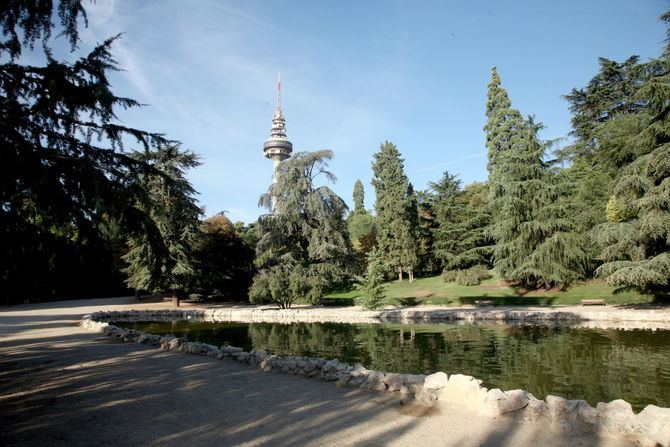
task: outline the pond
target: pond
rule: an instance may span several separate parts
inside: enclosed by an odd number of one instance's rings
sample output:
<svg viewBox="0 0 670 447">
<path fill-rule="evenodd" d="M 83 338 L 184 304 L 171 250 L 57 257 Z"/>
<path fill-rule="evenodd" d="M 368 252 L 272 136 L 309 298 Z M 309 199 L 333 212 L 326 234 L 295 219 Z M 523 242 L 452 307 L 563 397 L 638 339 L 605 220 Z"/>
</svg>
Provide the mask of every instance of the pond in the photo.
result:
<svg viewBox="0 0 670 447">
<path fill-rule="evenodd" d="M 585 399 L 592 405 L 620 398 L 630 402 L 637 411 L 649 404 L 670 407 L 670 331 L 596 329 L 538 326 L 427 324 L 421 325 L 375 324 L 299 323 L 288 324 L 268 323 L 207 323 L 190 321 L 159 323 L 150 322 L 134 323 L 114 322 L 117 326 L 137 329 L 154 334 L 184 336 L 190 341 L 242 347 L 248 351 L 253 347 L 271 354 L 319 357 L 363 364 L 367 368 L 389 372 L 430 374 L 438 371 L 470 375 L 483 380 L 486 387 L 504 389 L 526 389 L 542 400 L 548 393 L 571 399 Z"/>
</svg>

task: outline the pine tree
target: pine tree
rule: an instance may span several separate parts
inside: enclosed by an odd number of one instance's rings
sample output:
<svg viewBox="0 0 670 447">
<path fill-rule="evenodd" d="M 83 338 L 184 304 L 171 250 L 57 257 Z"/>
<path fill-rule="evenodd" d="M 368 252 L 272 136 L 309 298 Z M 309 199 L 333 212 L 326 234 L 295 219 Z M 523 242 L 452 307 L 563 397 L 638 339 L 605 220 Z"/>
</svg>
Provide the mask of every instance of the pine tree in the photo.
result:
<svg viewBox="0 0 670 447">
<path fill-rule="evenodd" d="M 195 191 L 185 177 L 185 171 L 199 165 L 198 157 L 191 152 L 180 150 L 178 146 L 171 146 L 136 155 L 157 168 L 158 172 L 145 172 L 140 178 L 143 189 L 148 192 L 151 206 L 144 210 L 151 218 L 153 225 L 147 225 L 144 232 L 140 232 L 129 237 L 129 252 L 122 258 L 129 264 L 124 270 L 127 275 L 126 283 L 133 289 L 154 292 L 172 291 L 177 307 L 180 299 L 184 297 L 189 287 L 193 285 L 196 275 L 192 253 L 192 246 L 199 233 L 199 218 L 201 211 L 195 203 L 194 195 Z M 137 207 L 142 209 L 142 204 L 138 202 Z"/>
<path fill-rule="evenodd" d="M 415 231 L 412 227 L 412 222 L 409 214 L 412 208 L 410 201 L 411 196 L 409 186 L 409 182 L 404 172 L 403 161 L 395 145 L 387 141 L 381 145 L 380 151 L 374 154 L 373 169 L 374 176 L 372 181 L 376 195 L 375 207 L 377 219 L 377 242 L 381 257 L 391 266 L 398 271 L 399 280 L 402 281 L 404 271 L 408 271 L 412 276 L 416 261 L 416 244 Z"/>
<path fill-rule="evenodd" d="M 597 269 L 597 274 L 606 277 L 608 284 L 634 287 L 655 292 L 670 290 L 670 117 L 668 105 L 670 101 L 670 75 L 666 74 L 670 65 L 670 44 L 667 44 L 659 61 L 665 68 L 666 72 L 650 78 L 641 86 L 634 99 L 646 105 L 647 113 L 642 114 L 644 121 L 643 129 L 628 143 L 634 147 L 633 152 L 640 155 L 623 170 L 614 182 L 613 194 L 608 203 L 608 222 L 598 227 L 596 233 L 600 242 L 604 248 L 602 257 L 605 263 Z M 666 24 L 670 23 L 670 12 L 660 17 Z M 670 27 L 667 35 L 670 39 Z"/>
<path fill-rule="evenodd" d="M 494 266 L 504 278 L 516 281 L 528 287 L 567 285 L 584 275 L 588 258 L 572 230 L 572 224 L 566 217 L 566 210 L 558 200 L 559 190 L 554 179 L 542 160 L 547 146 L 538 139 L 538 132 L 541 127 L 530 118 L 523 120 L 518 112 L 512 109 L 507 95 L 500 85 L 500 79 L 494 69 L 487 111 L 489 118 L 486 128 L 489 148 L 490 188 L 490 204 L 492 212 L 492 224 L 488 232 L 495 242 L 493 249 Z M 499 98 L 495 102 L 490 98 Z"/>
<path fill-rule="evenodd" d="M 163 241 L 154 216 L 162 213 L 142 182 L 142 178 L 162 176 L 167 185 L 172 182 L 170 175 L 161 171 L 152 159 L 135 155 L 159 151 L 176 143 L 160 135 L 121 125 L 116 118 L 117 110 L 139 107 L 138 101 L 113 94 L 108 73 L 120 70 L 112 55 L 111 46 L 118 37 L 111 37 L 74 62 L 56 60 L 48 46 L 55 19 L 73 51 L 78 41 L 78 20 L 87 22 L 81 0 L 38 0 L 34 1 L 6 0 L 0 4 L 0 28 L 4 38 L 0 44 L 0 58 L 10 61 L 0 65 L 0 220 L 0 275 L 4 295 L 17 297 L 73 294 L 73 285 L 91 287 L 105 277 L 94 272 L 117 269 L 117 247 L 129 236 L 140 237 L 146 232 L 153 252 L 160 253 L 170 243 Z M 25 60 L 40 61 L 40 54 L 36 50 L 27 57 L 22 53 L 27 49 L 32 50 L 38 41 L 42 43 L 44 64 L 21 64 Z M 78 293 L 94 293 L 92 289 L 79 288 Z M 99 265 L 100 259 L 110 259 L 103 265 Z M 119 231 L 108 231 L 112 226 Z"/>
<path fill-rule="evenodd" d="M 386 267 L 382 259 L 377 250 L 370 251 L 365 278 L 360 281 L 360 289 L 362 293 L 362 297 L 357 301 L 361 306 L 368 309 L 378 309 L 384 307 L 388 301 L 386 294 L 386 288 L 384 284 L 386 272 Z"/>
<path fill-rule="evenodd" d="M 477 265 L 490 265 L 491 242 L 485 234 L 485 229 L 490 223 L 490 214 L 487 204 L 488 191 L 485 184 L 479 183 L 474 183 L 460 190 L 460 181 L 457 177 L 445 172 L 439 183 L 429 183 L 435 197 L 436 218 L 439 226 L 434 230 L 435 242 L 435 254 L 440 260 L 444 270 L 461 270 Z"/>
<path fill-rule="evenodd" d="M 487 123 L 484 128 L 486 135 L 486 146 L 488 150 L 488 161 L 487 168 L 489 172 L 489 181 L 493 184 L 499 184 L 498 177 L 502 174 L 499 165 L 499 158 L 506 151 L 511 149 L 523 123 L 521 115 L 517 110 L 511 108 L 511 102 L 506 91 L 501 85 L 501 80 L 498 74 L 496 67 L 493 67 L 491 80 L 488 87 L 486 110 Z"/>
</svg>

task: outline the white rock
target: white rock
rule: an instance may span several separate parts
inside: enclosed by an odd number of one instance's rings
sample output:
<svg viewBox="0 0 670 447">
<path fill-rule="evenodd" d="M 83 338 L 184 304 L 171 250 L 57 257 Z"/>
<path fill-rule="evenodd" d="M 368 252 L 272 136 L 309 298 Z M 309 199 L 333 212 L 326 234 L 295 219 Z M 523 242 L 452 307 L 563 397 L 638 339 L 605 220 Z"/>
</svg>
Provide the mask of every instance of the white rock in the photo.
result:
<svg viewBox="0 0 670 447">
<path fill-rule="evenodd" d="M 626 437 L 636 437 L 642 434 L 645 430 L 643 423 L 636 417 L 630 404 L 623 400 L 619 399 L 608 403 L 598 403 L 596 408 L 600 415 L 598 427 L 601 434 L 617 437 L 622 435 Z"/>
<path fill-rule="evenodd" d="M 529 403 L 529 394 L 524 390 L 513 390 L 505 392 L 498 389 L 493 389 L 488 392 L 484 401 L 484 412 L 493 417 L 498 416 L 522 409 Z"/>
<path fill-rule="evenodd" d="M 438 399 L 441 403 L 454 404 L 469 408 L 481 412 L 484 408 L 484 401 L 487 395 L 487 389 L 479 385 L 483 382 L 470 376 L 460 374 L 450 375 L 447 384 L 442 391 Z"/>
<path fill-rule="evenodd" d="M 424 382 L 424 389 L 429 390 L 439 390 L 443 388 L 447 385 L 448 381 L 448 377 L 446 373 L 442 372 L 439 372 L 426 376 Z"/>
<path fill-rule="evenodd" d="M 651 446 L 655 447 L 658 445 L 665 447 L 670 447 L 670 408 L 663 408 L 652 405 L 647 405 L 637 416 L 638 420 L 646 427 L 646 431 L 642 437 L 641 442 L 644 447 Z"/>
</svg>

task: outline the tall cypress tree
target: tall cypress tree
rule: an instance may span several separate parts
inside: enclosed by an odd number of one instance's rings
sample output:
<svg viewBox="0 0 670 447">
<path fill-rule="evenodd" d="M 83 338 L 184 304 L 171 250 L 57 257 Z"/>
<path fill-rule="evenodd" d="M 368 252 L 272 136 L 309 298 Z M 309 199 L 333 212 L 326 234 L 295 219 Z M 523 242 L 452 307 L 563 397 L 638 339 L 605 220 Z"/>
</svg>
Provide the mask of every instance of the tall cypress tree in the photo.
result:
<svg viewBox="0 0 670 447">
<path fill-rule="evenodd" d="M 364 188 L 363 184 L 359 179 L 355 183 L 353 193 L 354 206 L 353 213 L 365 213 L 364 200 Z"/>
<path fill-rule="evenodd" d="M 376 221 L 375 216 L 371 215 L 364 207 L 364 188 L 361 181 L 357 180 L 354 186 L 353 194 L 354 204 L 354 208 L 347 218 L 347 228 L 354 251 L 356 255 L 356 267 L 357 273 L 361 274 L 365 271 L 368 260 L 368 256 L 375 246 L 376 238 Z"/>
<path fill-rule="evenodd" d="M 380 255 L 387 263 L 398 271 L 399 280 L 402 281 L 404 271 L 408 271 L 412 277 L 416 261 L 416 237 L 410 214 L 412 209 L 411 198 L 413 194 L 408 180 L 404 172 L 403 160 L 394 144 L 387 141 L 380 146 L 380 151 L 374 154 L 373 169 L 374 176 L 372 181 L 376 195 L 375 208 L 377 216 L 377 241 Z"/>
</svg>

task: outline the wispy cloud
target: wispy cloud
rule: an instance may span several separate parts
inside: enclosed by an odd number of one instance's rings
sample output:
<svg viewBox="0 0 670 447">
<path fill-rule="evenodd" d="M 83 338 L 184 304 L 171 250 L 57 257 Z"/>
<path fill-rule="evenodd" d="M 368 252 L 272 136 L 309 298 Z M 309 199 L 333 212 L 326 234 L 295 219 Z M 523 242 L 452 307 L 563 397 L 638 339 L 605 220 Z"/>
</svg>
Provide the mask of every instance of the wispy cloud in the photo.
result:
<svg viewBox="0 0 670 447">
<path fill-rule="evenodd" d="M 412 170 L 408 173 L 413 174 L 427 172 L 438 170 L 463 161 L 471 160 L 480 158 L 486 155 L 487 153 L 486 151 L 482 151 L 476 153 L 453 159 L 444 162 L 423 167 Z"/>
</svg>

